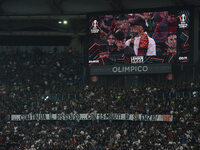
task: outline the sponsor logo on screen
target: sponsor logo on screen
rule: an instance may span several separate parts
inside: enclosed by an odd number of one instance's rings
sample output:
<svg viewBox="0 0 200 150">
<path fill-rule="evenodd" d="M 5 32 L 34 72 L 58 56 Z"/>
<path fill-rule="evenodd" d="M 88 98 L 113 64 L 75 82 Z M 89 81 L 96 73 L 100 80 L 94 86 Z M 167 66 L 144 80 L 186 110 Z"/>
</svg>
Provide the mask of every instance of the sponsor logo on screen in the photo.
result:
<svg viewBox="0 0 200 150">
<path fill-rule="evenodd" d="M 183 56 L 179 57 L 179 60 L 187 60 L 188 59 L 187 56 Z"/>
<path fill-rule="evenodd" d="M 89 63 L 99 63 L 99 60 L 90 60 Z"/>
<path fill-rule="evenodd" d="M 131 62 L 132 64 L 143 63 L 144 59 L 143 56 L 134 56 L 132 57 L 131 58 Z"/>
</svg>

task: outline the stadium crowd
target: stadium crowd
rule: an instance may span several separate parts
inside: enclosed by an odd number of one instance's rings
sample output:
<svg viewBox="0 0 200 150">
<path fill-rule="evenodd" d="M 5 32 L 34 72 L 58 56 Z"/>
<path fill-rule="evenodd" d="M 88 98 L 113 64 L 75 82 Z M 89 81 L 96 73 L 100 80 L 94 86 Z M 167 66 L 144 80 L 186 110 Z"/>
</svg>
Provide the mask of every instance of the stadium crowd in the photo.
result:
<svg viewBox="0 0 200 150">
<path fill-rule="evenodd" d="M 69 150 L 107 150 L 114 149 L 119 150 L 152 149 L 159 149 L 168 150 L 175 149 L 179 150 L 190 149 L 199 149 L 200 141 L 200 123 L 199 108 L 200 84 L 199 80 L 191 82 L 186 82 L 179 85 L 170 84 L 170 85 L 153 84 L 145 85 L 139 88 L 129 87 L 118 87 L 114 86 L 108 87 L 97 87 L 89 85 L 82 86 L 82 68 L 81 59 L 77 55 L 70 52 L 55 52 L 51 53 L 37 50 L 33 53 L 17 51 L 13 52 L 2 52 L 0 59 L 0 109 L 0 146 L 9 149 L 34 150 L 38 149 L 51 150 L 55 149 L 60 150 L 64 149 Z M 47 113 L 93 113 L 91 112 L 106 113 L 110 113 L 114 112 L 119 113 L 146 114 L 169 114 L 173 115 L 173 122 L 150 122 L 110 121 L 23 121 L 15 122 L 10 120 L 10 114 Z"/>
<path fill-rule="evenodd" d="M 90 65 L 109 65 L 118 63 L 119 64 L 131 64 L 131 60 L 136 56 L 148 56 L 143 58 L 149 61 L 146 62 L 159 62 L 153 59 L 149 60 L 149 56 L 155 56 L 161 60 L 165 63 L 180 62 L 178 59 L 178 56 L 188 56 L 188 52 L 182 52 L 189 49 L 188 46 L 182 44 L 188 41 L 182 40 L 178 36 L 179 29 L 177 27 L 178 17 L 177 12 L 173 11 L 163 11 L 161 12 L 135 13 L 116 15 L 93 16 L 90 18 L 91 28 L 91 34 L 89 34 L 89 44 L 88 57 Z M 179 41 L 177 44 L 177 40 Z"/>
</svg>

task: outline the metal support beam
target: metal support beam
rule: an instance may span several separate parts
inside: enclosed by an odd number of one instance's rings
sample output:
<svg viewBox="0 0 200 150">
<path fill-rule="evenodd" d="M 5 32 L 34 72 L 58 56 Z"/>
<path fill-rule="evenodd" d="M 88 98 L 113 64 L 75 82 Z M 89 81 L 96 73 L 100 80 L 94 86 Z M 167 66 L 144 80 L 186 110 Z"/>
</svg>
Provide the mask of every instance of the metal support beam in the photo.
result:
<svg viewBox="0 0 200 150">
<path fill-rule="evenodd" d="M 4 0 L 0 0 L 0 13 L 3 14 L 4 12 L 4 10 L 2 8 L 2 4 L 6 1 Z"/>
<path fill-rule="evenodd" d="M 112 10 L 116 11 L 120 11 L 125 9 L 123 4 L 122 1 L 123 0 L 106 0 L 109 4 Z"/>
<path fill-rule="evenodd" d="M 70 19 L 86 19 L 86 15 L 69 15 L 53 16 L 49 15 L 47 16 L 0 16 L 0 20 L 55 20 Z"/>
<path fill-rule="evenodd" d="M 7 32 L 1 31 L 0 34 L 0 36 L 71 36 L 75 35 L 84 36 L 87 34 L 83 32 L 84 33 L 71 33 L 61 32 L 57 32 L 41 31 L 36 32 L 28 31 L 19 31 Z"/>
<path fill-rule="evenodd" d="M 193 31 L 194 35 L 193 36 L 193 49 L 194 47 L 193 53 L 194 51 L 193 57 L 194 55 L 193 59 L 193 63 L 196 64 L 198 62 L 199 56 L 199 10 L 200 9 L 196 8 L 194 10 L 194 16 L 193 14 L 194 18 Z"/>
<path fill-rule="evenodd" d="M 58 15 L 62 15 L 64 11 L 63 10 L 61 6 L 63 1 L 64 0 L 45 0 L 53 12 L 54 14 Z"/>
<path fill-rule="evenodd" d="M 175 5 L 180 6 L 190 6 L 188 5 L 198 6 L 196 7 L 200 6 L 200 1 L 198 0 L 171 0 Z"/>
</svg>

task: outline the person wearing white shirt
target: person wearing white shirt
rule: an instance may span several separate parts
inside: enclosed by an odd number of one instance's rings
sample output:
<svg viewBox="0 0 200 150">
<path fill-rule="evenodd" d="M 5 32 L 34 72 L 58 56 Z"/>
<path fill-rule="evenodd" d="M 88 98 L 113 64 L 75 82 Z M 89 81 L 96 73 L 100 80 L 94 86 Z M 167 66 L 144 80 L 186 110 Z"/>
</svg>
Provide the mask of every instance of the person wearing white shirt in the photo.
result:
<svg viewBox="0 0 200 150">
<path fill-rule="evenodd" d="M 154 39 L 148 36 L 147 32 L 145 32 L 146 26 L 145 21 L 141 18 L 137 18 L 131 25 L 132 35 L 131 39 L 128 39 L 125 44 L 127 45 L 125 46 L 129 46 L 133 48 L 136 56 L 142 56 L 140 55 L 149 56 L 156 56 L 156 44 Z"/>
</svg>

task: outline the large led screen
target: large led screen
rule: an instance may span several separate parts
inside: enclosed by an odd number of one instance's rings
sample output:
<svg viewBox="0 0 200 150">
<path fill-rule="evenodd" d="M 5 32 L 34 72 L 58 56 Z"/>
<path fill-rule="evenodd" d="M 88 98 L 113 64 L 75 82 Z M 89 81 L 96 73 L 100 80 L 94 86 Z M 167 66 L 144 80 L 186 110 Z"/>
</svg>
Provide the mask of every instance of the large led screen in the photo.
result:
<svg viewBox="0 0 200 150">
<path fill-rule="evenodd" d="M 113 13 L 89 15 L 88 17 L 89 23 L 88 32 L 89 30 L 88 40 L 89 38 L 88 55 L 88 62 L 90 66 L 97 65 L 133 64 L 143 64 L 166 63 L 170 64 L 175 63 L 187 63 L 191 61 L 190 54 L 191 56 L 190 33 L 190 14 L 189 10 L 174 10 L 169 11 L 154 11 L 138 13 L 133 12 L 127 13 Z"/>
</svg>

